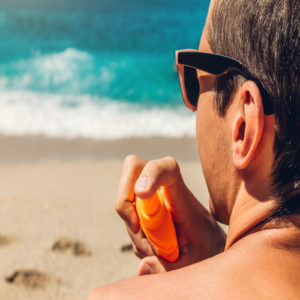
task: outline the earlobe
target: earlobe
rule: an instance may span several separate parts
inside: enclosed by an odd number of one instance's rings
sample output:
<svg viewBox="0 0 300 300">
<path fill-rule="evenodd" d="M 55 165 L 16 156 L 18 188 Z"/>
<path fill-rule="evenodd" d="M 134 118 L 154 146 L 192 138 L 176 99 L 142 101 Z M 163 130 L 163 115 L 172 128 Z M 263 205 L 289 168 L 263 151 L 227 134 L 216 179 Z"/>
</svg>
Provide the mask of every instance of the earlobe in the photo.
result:
<svg viewBox="0 0 300 300">
<path fill-rule="evenodd" d="M 255 82 L 247 81 L 242 86 L 237 94 L 238 100 L 243 105 L 239 105 L 239 109 L 233 122 L 233 158 L 233 162 L 236 168 L 241 170 L 246 168 L 252 161 L 257 150 L 262 137 L 264 125 L 264 114 L 260 92 Z"/>
</svg>

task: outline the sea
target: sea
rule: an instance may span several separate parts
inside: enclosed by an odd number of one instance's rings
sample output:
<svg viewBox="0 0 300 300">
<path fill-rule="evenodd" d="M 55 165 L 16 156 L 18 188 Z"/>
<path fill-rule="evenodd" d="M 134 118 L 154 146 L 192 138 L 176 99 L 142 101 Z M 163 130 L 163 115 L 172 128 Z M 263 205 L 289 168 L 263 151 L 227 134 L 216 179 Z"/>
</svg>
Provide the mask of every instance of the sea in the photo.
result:
<svg viewBox="0 0 300 300">
<path fill-rule="evenodd" d="M 209 0 L 42 0 L 0 0 L 0 134 L 9 135 L 41 135 L 51 137 L 74 138 L 111 139 L 158 136 L 171 137 L 195 136 L 195 114 L 186 109 L 182 101 L 178 77 L 174 64 L 174 53 L 176 49 L 197 48 L 205 20 L 209 4 Z"/>
</svg>

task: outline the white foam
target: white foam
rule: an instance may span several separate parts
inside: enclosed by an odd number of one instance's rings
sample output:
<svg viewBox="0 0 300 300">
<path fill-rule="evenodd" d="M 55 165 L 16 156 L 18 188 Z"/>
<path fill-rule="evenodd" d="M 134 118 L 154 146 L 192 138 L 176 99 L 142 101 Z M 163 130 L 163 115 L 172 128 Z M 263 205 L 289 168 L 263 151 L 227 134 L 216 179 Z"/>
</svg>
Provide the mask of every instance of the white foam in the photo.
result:
<svg viewBox="0 0 300 300">
<path fill-rule="evenodd" d="M 16 92 L 9 91 L 0 93 L 0 133 L 4 134 L 19 135 L 43 135 L 51 137 L 56 137 L 73 138 L 82 137 L 98 139 L 113 139 L 129 137 L 140 137 L 163 136 L 175 137 L 194 136 L 195 128 L 195 115 L 183 107 L 179 109 L 157 108 L 147 108 L 123 102 L 106 99 L 99 99 L 88 96 L 72 96 L 58 95 L 30 92 Z"/>
<path fill-rule="evenodd" d="M 30 90 L 33 88 L 37 88 L 41 90 L 50 89 L 53 87 L 59 87 L 66 86 L 67 89 L 76 91 L 78 83 L 78 76 L 80 76 L 80 71 L 84 71 L 88 74 L 94 68 L 93 56 L 83 51 L 72 48 L 68 48 L 61 52 L 51 54 L 37 55 L 31 58 L 14 62 L 7 67 L 16 71 L 15 75 L 7 77 L 3 75 L 0 75 L 0 88 L 3 90 L 8 89 L 12 87 L 19 90 Z M 102 81 L 108 77 L 107 70 L 103 70 L 103 75 L 104 79 L 101 78 Z M 79 81 L 82 83 L 83 79 Z"/>
</svg>

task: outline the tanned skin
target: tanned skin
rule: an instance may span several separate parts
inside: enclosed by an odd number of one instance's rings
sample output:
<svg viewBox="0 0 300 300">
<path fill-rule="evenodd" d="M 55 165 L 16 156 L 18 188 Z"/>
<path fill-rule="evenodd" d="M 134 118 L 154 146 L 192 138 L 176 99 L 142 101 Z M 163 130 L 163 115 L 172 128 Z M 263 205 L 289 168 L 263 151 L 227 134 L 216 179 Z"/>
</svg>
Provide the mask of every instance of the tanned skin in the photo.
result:
<svg viewBox="0 0 300 300">
<path fill-rule="evenodd" d="M 116 209 L 124 220 L 133 242 L 136 255 L 143 258 L 139 267 L 139 277 L 117 282 L 97 288 L 88 295 L 86 300 L 109 299 L 275 299 L 300 299 L 300 216 L 291 214 L 284 219 L 268 219 L 276 207 L 276 203 L 270 195 L 271 186 L 270 177 L 274 156 L 273 147 L 275 131 L 274 115 L 268 116 L 264 115 L 261 96 L 258 88 L 254 82 L 250 81 L 243 83 L 235 94 L 224 116 L 220 116 L 213 105 L 215 76 L 198 73 L 201 88 L 197 110 L 196 134 L 200 159 L 210 196 L 210 213 L 202 206 L 185 185 L 176 161 L 170 157 L 148 162 L 136 156 L 128 156 L 125 161 L 119 188 Z M 150 198 L 159 186 L 164 186 L 170 200 L 169 205 L 177 231 L 181 256 L 177 263 L 169 263 L 157 258 L 140 230 L 138 219 L 132 202 L 134 193 L 141 198 Z M 211 52 L 207 37 L 207 25 L 205 25 L 198 51 Z M 229 229 L 227 238 L 217 223 L 216 219 L 229 224 Z M 211 13 L 212 1 L 207 19 L 208 23 Z"/>
</svg>

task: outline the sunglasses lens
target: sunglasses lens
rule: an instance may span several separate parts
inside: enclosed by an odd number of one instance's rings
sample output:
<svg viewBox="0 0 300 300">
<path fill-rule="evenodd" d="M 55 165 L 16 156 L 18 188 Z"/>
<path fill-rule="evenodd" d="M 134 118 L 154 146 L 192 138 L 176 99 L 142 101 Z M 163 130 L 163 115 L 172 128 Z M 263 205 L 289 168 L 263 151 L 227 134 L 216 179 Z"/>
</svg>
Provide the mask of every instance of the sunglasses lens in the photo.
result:
<svg viewBox="0 0 300 300">
<path fill-rule="evenodd" d="M 197 107 L 197 105 L 199 94 L 199 83 L 196 69 L 184 66 L 184 79 L 186 92 L 188 100 L 192 106 Z"/>
</svg>

